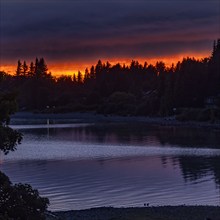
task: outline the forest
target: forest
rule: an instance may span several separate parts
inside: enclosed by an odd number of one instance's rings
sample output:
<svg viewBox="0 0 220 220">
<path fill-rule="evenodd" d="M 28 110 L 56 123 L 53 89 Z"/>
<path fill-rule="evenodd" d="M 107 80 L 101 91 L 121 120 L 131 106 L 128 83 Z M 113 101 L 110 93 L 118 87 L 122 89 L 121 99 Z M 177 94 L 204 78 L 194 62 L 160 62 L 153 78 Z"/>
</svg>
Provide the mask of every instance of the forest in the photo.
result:
<svg viewBox="0 0 220 220">
<path fill-rule="evenodd" d="M 13 76 L 4 72 L 0 72 L 0 93 L 5 94 L 9 93 L 17 97 L 18 105 L 20 111 L 27 111 L 57 113 L 74 112 L 93 112 L 106 115 L 141 116 L 168 116 L 177 115 L 178 120 L 183 120 L 214 121 L 220 118 L 220 38 L 213 43 L 212 52 L 209 57 L 199 60 L 188 57 L 171 66 L 166 66 L 164 62 L 159 61 L 154 65 L 146 63 L 142 64 L 134 60 L 128 65 L 121 65 L 120 63 L 112 65 L 108 62 L 104 63 L 100 60 L 95 65 L 88 69 L 83 73 L 79 72 L 71 76 L 67 75 L 63 75 L 58 77 L 52 75 L 49 71 L 44 58 L 37 59 L 29 65 L 25 62 L 18 61 L 16 72 Z"/>
<path fill-rule="evenodd" d="M 166 66 L 165 63 L 159 61 L 154 65 L 146 63 L 141 64 L 137 61 L 132 61 L 128 66 L 119 64 L 111 65 L 109 62 L 103 63 L 100 59 L 97 64 L 89 69 L 86 69 L 84 73 L 79 72 L 70 76 L 65 75 L 57 77 L 52 75 L 49 71 L 45 60 L 43 58 L 37 59 L 28 66 L 26 61 L 18 61 L 15 74 L 11 75 L 3 71 L 0 72 L 0 152 L 7 154 L 15 150 L 22 140 L 22 134 L 19 132 L 9 127 L 10 116 L 16 112 L 18 107 L 19 111 L 31 111 L 39 113 L 92 112 L 107 115 L 138 116 L 144 116 L 161 117 L 174 116 L 179 120 L 185 121 L 189 120 L 219 122 L 220 118 L 220 38 L 213 43 L 212 52 L 209 57 L 199 60 L 188 57 L 172 66 Z M 7 176 L 0 171 L 0 220 L 21 219 L 45 219 L 49 200 L 40 196 L 38 191 L 34 189 L 28 184 L 13 184 Z M 191 158 L 184 157 L 174 158 L 174 160 L 179 160 L 184 177 L 186 181 L 190 174 L 194 179 L 198 178 L 208 170 L 203 164 L 204 158 Z M 214 173 L 216 185 L 220 183 L 219 164 L 218 159 L 208 161 Z M 160 133 L 159 140 L 164 143 L 169 141 L 168 134 Z M 171 139 L 174 143 L 179 140 L 174 137 Z M 132 134 L 136 135 L 134 130 Z M 169 135 L 173 135 L 170 131 Z"/>
</svg>

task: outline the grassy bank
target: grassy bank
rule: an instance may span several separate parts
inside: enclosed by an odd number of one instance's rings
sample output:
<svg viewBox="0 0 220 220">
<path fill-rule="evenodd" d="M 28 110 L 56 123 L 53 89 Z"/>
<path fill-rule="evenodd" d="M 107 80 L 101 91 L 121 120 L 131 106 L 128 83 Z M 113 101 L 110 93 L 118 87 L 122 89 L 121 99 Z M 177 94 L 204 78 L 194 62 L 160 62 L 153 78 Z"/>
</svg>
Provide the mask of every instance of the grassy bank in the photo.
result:
<svg viewBox="0 0 220 220">
<path fill-rule="evenodd" d="M 63 220 L 220 220 L 220 207 L 208 206 L 165 206 L 161 207 L 154 207 L 132 208 L 106 208 L 108 207 L 89 209 L 85 210 L 81 210 L 58 212 L 54 212 L 54 217 L 48 217 L 48 220 L 58 219 Z"/>
</svg>

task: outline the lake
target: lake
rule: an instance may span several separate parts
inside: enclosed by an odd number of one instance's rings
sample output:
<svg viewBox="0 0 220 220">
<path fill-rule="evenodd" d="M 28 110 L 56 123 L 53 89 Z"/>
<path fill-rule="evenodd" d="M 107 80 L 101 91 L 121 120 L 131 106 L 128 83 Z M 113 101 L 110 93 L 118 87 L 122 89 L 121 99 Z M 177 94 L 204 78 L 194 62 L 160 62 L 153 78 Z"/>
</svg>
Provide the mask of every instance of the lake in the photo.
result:
<svg viewBox="0 0 220 220">
<path fill-rule="evenodd" d="M 13 128 L 17 129 L 23 133 L 24 137 L 22 142 L 17 151 L 4 155 L 0 154 L 0 167 L 10 178 L 13 183 L 28 183 L 39 190 L 40 194 L 49 198 L 51 203 L 49 209 L 54 211 L 59 210 L 82 209 L 104 206 L 123 207 L 142 207 L 149 202 L 149 206 L 168 205 L 220 205 L 220 131 L 191 128 L 156 126 L 150 126 L 143 123 L 83 123 L 42 125 L 38 124 L 33 125 L 29 123 L 25 125 L 14 125 Z"/>
</svg>

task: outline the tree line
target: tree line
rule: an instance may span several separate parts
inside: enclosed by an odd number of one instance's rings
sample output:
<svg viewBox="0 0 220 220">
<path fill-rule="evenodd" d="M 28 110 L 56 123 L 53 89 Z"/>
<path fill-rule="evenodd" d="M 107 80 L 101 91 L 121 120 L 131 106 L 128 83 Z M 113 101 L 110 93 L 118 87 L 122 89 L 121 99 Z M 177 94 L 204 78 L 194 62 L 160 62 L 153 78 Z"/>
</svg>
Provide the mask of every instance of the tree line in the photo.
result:
<svg viewBox="0 0 220 220">
<path fill-rule="evenodd" d="M 220 89 L 220 39 L 214 41 L 212 53 L 209 57 L 199 60 L 188 57 L 172 66 L 166 66 L 165 63 L 159 61 L 154 65 L 146 63 L 142 64 L 134 60 L 128 65 L 121 65 L 120 63 L 112 65 L 108 62 L 103 63 L 100 59 L 96 65 L 87 68 L 83 74 L 80 71 L 72 76 L 68 76 L 64 75 L 59 77 L 52 76 L 49 72 L 44 58 L 37 59 L 28 66 L 24 60 L 23 64 L 19 59 L 17 67 L 16 74 L 13 76 L 3 72 L 0 73 L 0 88 L 3 92 L 8 90 L 8 88 L 12 89 L 14 93 L 18 94 L 18 101 L 20 110 L 51 112 L 86 111 L 92 111 L 104 114 L 135 115 L 162 116 L 169 116 L 177 113 L 181 109 L 193 109 L 204 108 L 208 105 L 212 106 L 219 107 Z"/>
</svg>

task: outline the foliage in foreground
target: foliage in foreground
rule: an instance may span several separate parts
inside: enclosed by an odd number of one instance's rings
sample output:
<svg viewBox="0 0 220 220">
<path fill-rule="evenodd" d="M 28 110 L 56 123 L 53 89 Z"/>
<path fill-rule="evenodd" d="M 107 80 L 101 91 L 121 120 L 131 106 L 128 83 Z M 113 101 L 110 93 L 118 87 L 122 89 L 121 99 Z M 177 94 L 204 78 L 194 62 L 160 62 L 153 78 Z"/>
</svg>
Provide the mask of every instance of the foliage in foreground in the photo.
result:
<svg viewBox="0 0 220 220">
<path fill-rule="evenodd" d="M 38 191 L 34 189 L 28 184 L 17 184 L 13 185 L 5 174 L 0 171 L 0 220 L 41 220 L 45 219 L 44 213 L 46 210 L 49 203 L 49 199 L 40 197 Z M 16 150 L 16 146 L 21 143 L 22 138 L 22 134 L 18 131 L 14 130 L 8 126 L 10 119 L 10 115 L 16 111 L 16 107 L 15 96 L 12 94 L 0 94 L 0 151 L 3 151 L 5 155 L 11 151 Z"/>
<path fill-rule="evenodd" d="M 24 219 L 38 220 L 45 219 L 44 214 L 44 213 L 49 203 L 49 199 L 40 197 L 38 191 L 33 189 L 32 188 L 29 184 L 18 184 L 12 185 L 12 184 L 9 179 L 4 173 L 0 172 L 0 219 L 19 219 L 26 220 Z"/>
</svg>

